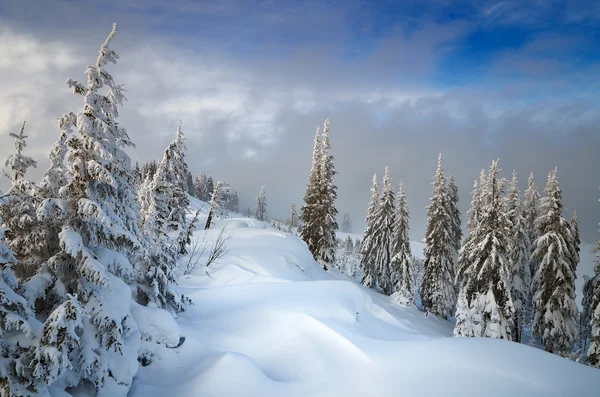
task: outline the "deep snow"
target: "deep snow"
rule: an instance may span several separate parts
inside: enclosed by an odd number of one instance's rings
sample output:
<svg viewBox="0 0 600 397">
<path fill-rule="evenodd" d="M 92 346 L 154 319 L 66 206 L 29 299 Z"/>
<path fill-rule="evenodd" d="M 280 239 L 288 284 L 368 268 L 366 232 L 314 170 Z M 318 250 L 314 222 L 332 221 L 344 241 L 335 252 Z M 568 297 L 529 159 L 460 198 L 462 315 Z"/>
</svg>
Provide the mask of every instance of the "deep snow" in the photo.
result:
<svg viewBox="0 0 600 397">
<path fill-rule="evenodd" d="M 392 304 L 388 298 L 355 283 L 336 271 L 324 272 L 313 260 L 304 243 L 296 237 L 267 227 L 263 222 L 245 218 L 221 220 L 208 233 L 207 239 L 214 239 L 222 226 L 231 238 L 228 242 L 229 253 L 219 263 L 197 269 L 194 274 L 180 277 L 180 289 L 195 302 L 176 320 L 181 330 L 172 331 L 177 336 L 181 333 L 187 340 L 178 348 L 168 348 L 155 345 L 152 349 L 155 355 L 152 365 L 140 368 L 130 393 L 132 397 L 191 396 L 358 396 L 381 395 L 424 396 L 597 396 L 600 389 L 600 371 L 567 360 L 524 345 L 499 340 L 451 338 L 452 324 L 432 316 L 426 317 L 414 308 L 402 308 Z M 204 231 L 198 230 L 193 238 L 202 238 Z M 192 206 L 202 205 L 195 199 Z"/>
</svg>

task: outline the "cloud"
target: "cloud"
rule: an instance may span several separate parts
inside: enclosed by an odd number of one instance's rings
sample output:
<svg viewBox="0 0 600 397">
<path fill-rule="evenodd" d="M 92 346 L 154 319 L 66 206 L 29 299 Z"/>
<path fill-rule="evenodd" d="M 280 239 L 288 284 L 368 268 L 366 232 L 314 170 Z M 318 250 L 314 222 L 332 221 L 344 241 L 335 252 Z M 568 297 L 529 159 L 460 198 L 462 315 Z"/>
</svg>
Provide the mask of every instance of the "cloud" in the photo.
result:
<svg viewBox="0 0 600 397">
<path fill-rule="evenodd" d="M 154 15 L 141 2 L 109 7 L 82 30 L 82 4 L 70 8 L 55 0 L 57 13 L 63 10 L 73 16 L 73 26 L 48 27 L 46 22 L 28 25 L 18 14 L 0 44 L 3 54 L 17 54 L 0 66 L 0 126 L 14 132 L 26 118 L 30 140 L 27 152 L 41 162 L 31 176 L 37 178 L 46 167 L 45 154 L 59 133 L 54 121 L 63 113 L 81 109 L 81 99 L 73 96 L 64 83 L 67 78 L 82 79 L 85 65 L 92 62 L 116 12 L 122 24 L 113 45 L 121 57 L 118 64 L 107 67 L 118 82 L 126 83 L 128 101 L 121 110 L 121 121 L 138 147 L 130 152 L 133 159 L 143 161 L 160 157 L 181 119 L 188 142 L 188 161 L 193 172 L 205 171 L 232 184 L 240 193 L 242 205 L 251 205 L 263 184 L 267 190 L 271 215 L 284 218 L 292 201 L 300 205 L 310 165 L 315 128 L 329 116 L 339 192 L 338 207 L 341 213 L 350 212 L 356 229 L 360 229 L 368 202 L 371 177 L 376 171 L 381 178 L 385 165 L 390 167 L 395 186 L 403 178 L 411 214 L 411 236 L 421 240 L 438 152 L 443 153 L 447 173 L 457 175 L 463 214 L 467 209 L 472 181 L 497 157 L 506 177 L 516 168 L 523 188 L 530 171 L 536 172 L 538 186 L 543 187 L 548 170 L 557 166 L 567 208 L 579 212 L 584 240 L 592 242 L 596 237 L 599 192 L 596 172 L 600 168 L 597 101 L 596 64 L 577 65 L 569 56 L 581 48 L 580 38 L 554 40 L 551 36 L 535 35 L 521 49 L 497 52 L 491 67 L 461 85 L 450 87 L 432 81 L 443 65 L 442 59 L 459 48 L 474 25 L 469 19 L 444 21 L 432 17 L 390 23 L 379 31 L 376 17 L 353 6 L 332 13 L 331 8 L 311 3 L 299 14 L 290 14 L 286 8 L 268 11 L 270 3 L 264 3 L 243 20 L 235 3 L 223 3 L 217 8 L 203 8 L 192 2 L 174 3 L 172 10 Z M 368 42 L 354 41 L 356 20 L 361 35 L 369 38 Z M 573 49 L 555 58 L 552 49 L 567 46 Z M 0 145 L 0 158 L 9 154 L 12 145 Z M 172 15 L 182 8 L 188 15 L 173 19 Z M 215 30 L 216 21 L 223 21 L 222 30 Z M 206 15 L 217 19 L 204 25 Z M 172 29 L 179 22 L 185 29 Z"/>
</svg>

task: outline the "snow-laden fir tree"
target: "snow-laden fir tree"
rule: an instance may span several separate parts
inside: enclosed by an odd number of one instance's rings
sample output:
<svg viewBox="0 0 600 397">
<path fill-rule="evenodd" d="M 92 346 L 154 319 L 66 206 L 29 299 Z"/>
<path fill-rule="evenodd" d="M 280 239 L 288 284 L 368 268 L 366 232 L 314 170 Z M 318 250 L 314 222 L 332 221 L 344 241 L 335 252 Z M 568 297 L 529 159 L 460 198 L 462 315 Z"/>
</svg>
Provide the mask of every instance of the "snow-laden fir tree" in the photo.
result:
<svg viewBox="0 0 600 397">
<path fill-rule="evenodd" d="M 533 331 L 536 336 L 541 338 L 547 352 L 562 353 L 570 352 L 577 337 L 576 316 L 578 311 L 575 301 L 575 281 L 576 277 L 571 248 L 574 244 L 571 226 L 563 217 L 562 192 L 560 188 L 556 169 L 549 173 L 544 197 L 540 200 L 539 216 L 536 221 L 537 237 L 534 241 L 532 246 L 536 272 L 533 278 L 533 298 L 534 308 Z"/>
<path fill-rule="evenodd" d="M 312 164 L 304 197 L 305 204 L 301 207 L 301 211 L 300 218 L 302 222 L 302 226 L 300 232 L 300 237 L 307 245 L 310 252 L 316 258 L 318 248 L 318 244 L 321 239 L 321 232 L 319 224 L 318 205 L 320 186 L 321 149 L 321 141 L 320 128 L 317 128 L 314 141 Z"/>
<path fill-rule="evenodd" d="M 69 79 L 68 84 L 84 101 L 83 110 L 75 116 L 60 119 L 73 126 L 61 126 L 66 130 L 74 126 L 75 130 L 66 140 L 66 184 L 59 189 L 59 200 L 47 199 L 37 211 L 41 218 L 55 211 L 57 205 L 64 209 L 63 226 L 59 235 L 61 250 L 47 262 L 54 278 L 54 289 L 64 305 L 70 298 L 68 294 L 77 295 L 87 316 L 82 321 L 81 331 L 77 335 L 79 339 L 61 339 L 65 349 L 77 364 L 66 370 L 64 388 L 86 382 L 100 393 L 125 396 L 137 369 L 137 348 L 140 339 L 136 324 L 131 314 L 131 291 L 129 285 L 135 283 L 136 273 L 129 260 L 137 255 L 140 247 L 138 225 L 139 210 L 134 195 L 134 178 L 130 158 L 123 149 L 134 145 L 117 121 L 118 107 L 124 99 L 121 86 L 116 83 L 104 67 L 110 62 L 116 63 L 117 54 L 108 47 L 117 30 L 116 25 L 101 47 L 96 64 L 86 68 L 87 81 L 83 84 Z M 53 341 L 56 327 L 45 327 L 41 340 Z M 52 319 L 54 313 L 37 313 Z M 42 354 L 40 346 L 33 356 Z M 107 88 L 106 95 L 99 90 Z"/>
<path fill-rule="evenodd" d="M 362 284 L 368 287 L 374 287 L 376 284 L 376 277 L 377 277 L 375 261 L 375 236 L 376 232 L 375 225 L 375 218 L 379 205 L 379 198 L 376 173 L 372 181 L 371 196 L 367 211 L 366 224 L 366 228 L 363 234 L 360 251 L 361 255 L 360 267 L 363 273 Z"/>
<path fill-rule="evenodd" d="M 393 284 L 393 299 L 401 305 L 406 306 L 414 304 L 413 268 L 412 255 L 409 234 L 409 212 L 405 192 L 405 186 L 401 181 L 398 192 L 398 204 L 393 227 L 392 248 L 393 256 L 391 262 L 391 267 Z"/>
<path fill-rule="evenodd" d="M 7 246 L 4 241 L 5 229 L 0 227 L 0 396 L 28 396 L 37 390 L 31 386 L 35 381 L 26 368 L 22 369 L 22 365 L 27 363 L 25 356 L 29 345 L 33 343 L 36 336 L 39 325 L 34 315 L 33 309 L 25 298 L 18 293 L 20 286 L 12 269 L 16 261 L 12 251 Z"/>
<path fill-rule="evenodd" d="M 295 202 L 292 202 L 290 209 L 289 228 L 290 232 L 295 233 L 297 229 L 298 223 L 298 216 Z"/>
<path fill-rule="evenodd" d="M 338 212 L 335 206 L 335 201 L 337 197 L 337 187 L 334 183 L 336 173 L 334 165 L 334 158 L 330 153 L 331 146 L 329 136 L 329 119 L 326 119 L 324 124 L 321 142 L 321 153 L 320 157 L 321 163 L 319 170 L 319 184 L 318 207 L 317 214 L 319 215 L 321 232 L 317 252 L 317 261 L 322 264 L 324 269 L 327 270 L 327 265 L 335 262 L 336 233 L 338 229 L 338 225 L 336 220 Z"/>
<path fill-rule="evenodd" d="M 169 221 L 168 228 L 182 232 L 185 228 L 187 223 L 186 216 L 189 207 L 188 188 L 188 175 L 189 171 L 185 158 L 185 138 L 181 130 L 181 120 L 178 125 L 175 140 L 169 144 L 164 153 L 163 158 L 158 168 L 163 167 L 165 173 L 169 174 L 169 180 L 172 190 L 170 202 L 168 203 L 169 213 L 167 219 Z"/>
<path fill-rule="evenodd" d="M 600 368 L 600 241 L 597 242 L 596 249 L 597 255 L 595 269 L 595 277 L 593 278 L 592 285 L 593 290 L 592 295 L 591 302 L 590 329 L 591 327 L 590 336 L 590 342 L 587 354 L 587 361 L 588 365 L 598 368 Z"/>
<path fill-rule="evenodd" d="M 465 289 L 462 289 L 459 293 L 457 298 L 456 311 L 455 318 L 456 316 L 456 321 L 455 326 L 453 332 L 454 336 L 459 337 L 474 337 L 474 330 L 471 312 L 467 298 Z"/>
<path fill-rule="evenodd" d="M 581 300 L 582 309 L 579 320 L 579 341 L 578 345 L 581 352 L 585 354 L 588 351 L 591 339 L 591 334 L 592 308 L 594 297 L 594 286 L 595 278 L 584 275 L 584 282 L 582 292 L 582 302 Z"/>
<path fill-rule="evenodd" d="M 212 224 L 212 220 L 214 216 L 221 216 L 225 214 L 224 204 L 223 197 L 223 189 L 224 185 L 222 181 L 218 181 L 211 194 L 209 204 L 209 214 L 205 226 L 205 230 L 208 230 Z"/>
<path fill-rule="evenodd" d="M 468 307 L 463 302 L 457 307 L 456 318 L 461 320 L 454 332 L 456 336 L 480 336 L 512 340 L 514 309 L 511 293 L 511 272 L 510 261 L 508 257 L 509 237 L 511 225 L 502 203 L 503 181 L 498 178 L 498 161 L 493 161 L 485 181 L 480 180 L 480 184 L 474 194 L 474 200 L 479 207 L 478 222 L 469 230 L 469 234 L 459 254 L 459 270 L 457 277 L 460 293 L 467 299 Z M 470 315 L 471 329 L 467 327 L 469 321 L 463 319 Z"/>
<path fill-rule="evenodd" d="M 527 302 L 530 294 L 527 275 L 529 263 L 530 251 L 530 245 L 529 238 L 526 227 L 526 220 L 523 213 L 516 171 L 513 171 L 512 179 L 509 186 L 505 203 L 505 210 L 510 223 L 509 246 L 509 257 L 511 272 L 511 295 L 515 311 L 514 322 L 515 331 L 514 340 L 521 343 L 522 331 L 527 320 L 526 311 Z"/>
<path fill-rule="evenodd" d="M 175 272 L 178 258 L 183 254 L 182 239 L 190 237 L 184 235 L 185 227 L 173 214 L 181 209 L 176 201 L 184 194 L 187 198 L 187 193 L 181 190 L 182 185 L 176 183 L 178 179 L 177 172 L 178 165 L 172 163 L 176 160 L 174 146 L 173 142 L 165 149 L 163 157 L 148 187 L 147 200 L 147 207 L 144 213 L 143 231 L 145 238 L 144 278 L 149 288 L 143 289 L 146 296 L 145 301 L 153 301 L 160 307 L 173 313 L 183 310 L 183 305 L 189 303 L 188 299 L 176 291 L 176 276 Z M 180 230 L 179 236 L 176 240 L 168 234 L 172 230 Z M 180 139 L 179 134 L 176 140 Z"/>
<path fill-rule="evenodd" d="M 573 268 L 573 272 L 576 273 L 576 269 L 580 261 L 580 247 L 581 243 L 579 229 L 579 223 L 576 212 L 574 212 L 570 222 L 570 227 L 571 237 L 570 242 L 571 260 Z"/>
<path fill-rule="evenodd" d="M 433 183 L 433 196 L 428 207 L 428 216 L 425 239 L 425 272 L 421 288 L 422 302 L 425 310 L 445 319 L 451 317 L 456 298 L 454 287 L 455 270 L 452 258 L 453 246 L 452 237 L 453 233 L 452 214 L 448 213 L 448 192 L 442 164 L 442 155 L 440 154 L 438 160 L 438 164 Z"/>
<path fill-rule="evenodd" d="M 458 186 L 457 188 L 455 177 L 451 176 L 448 181 L 447 187 L 448 193 L 447 210 L 451 217 L 452 227 L 452 245 L 454 252 L 455 261 L 457 260 L 458 252 L 461 246 L 462 240 L 462 227 L 461 214 L 459 208 L 459 199 Z"/>
<path fill-rule="evenodd" d="M 25 279 L 31 277 L 38 269 L 45 256 L 46 235 L 37 218 L 36 211 L 39 201 L 37 186 L 25 178 L 27 170 L 31 167 L 36 167 L 36 161 L 32 158 L 23 154 L 27 137 L 24 132 L 25 126 L 25 121 L 19 133 L 9 133 L 10 137 L 14 138 L 14 152 L 6 158 L 5 163 L 9 170 L 11 186 L 7 194 L 0 204 L 0 214 L 4 221 L 3 225 L 6 229 L 6 243 L 18 260 L 14 270 L 20 278 Z"/>
<path fill-rule="evenodd" d="M 377 284 L 387 296 L 393 292 L 394 283 L 391 265 L 393 253 L 393 242 L 395 211 L 395 194 L 393 190 L 391 178 L 389 176 L 389 171 L 386 166 L 383 179 L 382 190 L 379 200 L 379 204 L 375 213 L 373 224 L 373 232 L 372 236 L 373 242 L 373 247 L 374 263 L 377 280 Z"/>
<path fill-rule="evenodd" d="M 257 220 L 266 222 L 268 220 L 267 207 L 267 202 L 265 190 L 263 185 L 259 194 L 256 198 L 256 202 L 257 204 L 255 214 L 255 216 Z"/>
<path fill-rule="evenodd" d="M 350 214 L 346 212 L 345 214 L 344 212 L 343 220 L 342 224 L 341 231 L 345 233 L 352 233 L 352 222 L 350 216 Z"/>
<path fill-rule="evenodd" d="M 525 219 L 525 226 L 530 244 L 537 238 L 537 229 L 535 223 L 539 215 L 540 196 L 537 185 L 535 183 L 535 178 L 533 173 L 530 173 L 528 180 L 528 187 L 525 191 L 523 205 L 523 215 Z M 530 257 L 529 268 L 528 272 L 531 278 L 535 273 L 535 262 L 532 257 Z"/>
</svg>

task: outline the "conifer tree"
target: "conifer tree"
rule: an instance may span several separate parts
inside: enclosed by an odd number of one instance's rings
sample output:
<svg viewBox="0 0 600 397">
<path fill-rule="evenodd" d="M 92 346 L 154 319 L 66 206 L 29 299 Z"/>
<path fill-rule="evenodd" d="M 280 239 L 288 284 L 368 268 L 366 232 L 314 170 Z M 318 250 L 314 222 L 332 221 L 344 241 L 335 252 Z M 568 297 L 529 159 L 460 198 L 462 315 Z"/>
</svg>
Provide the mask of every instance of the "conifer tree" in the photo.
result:
<svg viewBox="0 0 600 397">
<path fill-rule="evenodd" d="M 452 226 L 452 244 L 454 261 L 457 261 L 458 252 L 461 246 L 462 240 L 462 229 L 461 214 L 459 208 L 459 199 L 458 186 L 457 188 L 455 177 L 451 176 L 447 184 L 448 206 L 447 212 L 450 214 Z"/>
<path fill-rule="evenodd" d="M 455 293 L 453 281 L 455 276 L 454 267 L 452 260 L 453 241 L 451 236 L 453 235 L 452 215 L 448 213 L 448 197 L 442 163 L 442 155 L 440 154 L 438 160 L 438 166 L 434 177 L 433 188 L 433 196 L 428 207 L 428 218 L 426 228 L 425 245 L 425 272 L 422 283 L 421 290 L 422 302 L 425 309 L 430 312 L 445 319 L 450 318 L 455 302 Z"/>
<path fill-rule="evenodd" d="M 377 283 L 384 293 L 389 295 L 392 291 L 393 286 L 391 263 L 393 252 L 393 232 L 395 212 L 395 199 L 388 168 L 386 166 L 383 181 L 382 192 L 379 199 L 379 204 L 375 213 L 373 228 L 373 249 L 375 270 L 377 277 Z"/>
<path fill-rule="evenodd" d="M 298 216 L 295 202 L 292 202 L 290 210 L 290 215 L 289 224 L 290 232 L 295 233 L 296 230 L 298 225 Z"/>
<path fill-rule="evenodd" d="M 223 193 L 222 191 L 223 187 L 223 183 L 220 181 L 218 181 L 213 191 L 212 192 L 211 197 L 209 203 L 209 214 L 205 226 L 205 230 L 208 230 L 212 224 L 213 215 L 220 216 L 223 212 Z"/>
<path fill-rule="evenodd" d="M 471 311 L 469 305 L 466 294 L 466 290 L 462 289 L 458 294 L 456 312 L 455 316 L 456 320 L 455 326 L 453 331 L 453 335 L 457 337 L 474 337 L 474 330 Z"/>
<path fill-rule="evenodd" d="M 181 210 L 177 201 L 188 194 L 181 190 L 181 184 L 177 184 L 177 178 L 176 150 L 173 143 L 166 148 L 162 159 L 148 187 L 148 205 L 144 214 L 143 231 L 146 238 L 145 245 L 145 261 L 144 277 L 149 288 L 145 291 L 147 301 L 153 301 L 160 307 L 173 313 L 183 310 L 183 305 L 189 303 L 188 299 L 177 292 L 175 288 L 177 283 L 175 272 L 179 256 L 185 253 L 185 245 L 183 240 L 190 237 L 184 234 L 185 226 L 180 223 L 179 216 L 174 216 L 175 213 Z M 180 230 L 177 241 L 168 234 L 172 230 Z M 179 134 L 176 140 L 180 139 Z"/>
<path fill-rule="evenodd" d="M 346 212 L 343 217 L 342 228 L 341 226 L 341 231 L 345 233 L 352 233 L 352 222 L 350 216 L 350 214 Z"/>
<path fill-rule="evenodd" d="M 101 47 L 96 64 L 86 68 L 87 83 L 83 84 L 72 80 L 66 82 L 84 101 L 83 110 L 74 117 L 63 117 L 62 123 L 72 123 L 72 126 L 60 126 L 67 131 L 74 126 L 76 131 L 66 138 L 66 184 L 58 190 L 65 212 L 62 230 L 59 235 L 61 250 L 48 261 L 56 283 L 54 289 L 65 303 L 69 294 L 77 295 L 89 317 L 83 323 L 79 341 L 63 339 L 65 351 L 77 359 L 77 365 L 69 370 L 72 386 L 84 382 L 99 390 L 106 390 L 114 395 L 125 395 L 137 367 L 136 354 L 129 351 L 139 338 L 131 312 L 131 292 L 127 283 L 133 283 L 136 277 L 135 271 L 128 259 L 136 256 L 140 247 L 138 225 L 139 210 L 134 195 L 134 178 L 130 158 L 123 149 L 134 145 L 117 121 L 118 113 L 117 108 L 124 99 L 121 86 L 116 84 L 105 68 L 109 62 L 116 62 L 117 54 L 108 47 L 117 30 L 115 24 L 112 31 Z M 58 200 L 46 200 L 38 213 L 49 214 Z M 56 328 L 45 328 L 41 340 L 52 340 Z M 99 92 L 104 86 L 109 90 L 105 95 Z"/>
<path fill-rule="evenodd" d="M 40 227 L 36 212 L 39 201 L 37 186 L 24 178 L 29 167 L 36 167 L 36 161 L 32 158 L 23 154 L 27 137 L 24 132 L 25 122 L 18 134 L 8 133 L 15 141 L 14 145 L 15 151 L 6 158 L 5 165 L 9 168 L 10 174 L 11 186 L 6 197 L 0 205 L 0 212 L 6 228 L 6 243 L 17 259 L 15 270 L 18 276 L 23 279 L 28 278 L 35 274 L 44 256 L 46 243 L 44 229 Z"/>
<path fill-rule="evenodd" d="M 265 191 L 264 186 L 263 186 L 259 194 L 256 198 L 257 205 L 255 215 L 257 220 L 264 221 L 266 222 L 268 220 L 267 209 L 267 203 Z"/>
<path fill-rule="evenodd" d="M 300 218 L 303 222 L 302 227 L 300 232 L 300 236 L 306 243 L 310 252 L 316 258 L 318 248 L 318 244 L 321 239 L 321 231 L 319 227 L 318 212 L 319 203 L 318 205 L 320 183 L 321 151 L 321 143 L 320 128 L 317 128 L 315 136 L 313 152 L 312 164 L 304 197 L 305 204 L 301 207 L 301 213 Z"/>
<path fill-rule="evenodd" d="M 527 232 L 530 245 L 537 239 L 537 229 L 535 223 L 539 215 L 540 195 L 535 182 L 534 174 L 530 173 L 528 180 L 528 188 L 525 190 L 523 206 L 523 215 L 525 219 L 525 227 Z M 530 259 L 528 272 L 531 278 L 535 273 L 535 262 L 530 255 Z"/>
<path fill-rule="evenodd" d="M 590 332 L 590 341 L 587 353 L 588 358 L 587 361 L 588 365 L 598 368 L 600 368 L 600 254 L 597 254 L 595 269 L 595 276 L 592 280 L 591 284 L 593 289 L 590 307 L 591 314 L 590 315 L 591 318 L 589 324 L 591 329 Z M 600 253 L 600 241 L 598 241 L 595 252 Z"/>
<path fill-rule="evenodd" d="M 542 338 L 546 351 L 559 353 L 570 351 L 577 336 L 576 322 L 577 308 L 575 302 L 575 268 L 573 261 L 571 248 L 574 244 L 570 224 L 562 216 L 563 206 L 561 192 L 556 169 L 550 172 L 545 190 L 546 197 L 541 198 L 539 216 L 536 221 L 537 237 L 532 246 L 536 272 L 533 279 L 533 296 L 534 310 L 533 330 L 535 335 Z"/>
<path fill-rule="evenodd" d="M 508 258 L 510 262 L 511 274 L 511 294 L 515 311 L 514 322 L 515 329 L 514 338 L 515 342 L 520 342 L 523 328 L 527 320 L 526 311 L 526 307 L 529 295 L 529 287 L 526 276 L 530 253 L 530 246 L 528 234 L 526 228 L 526 220 L 523 214 L 516 171 L 513 171 L 513 175 L 509 187 L 508 194 L 506 198 L 505 209 L 510 223 L 509 246 L 509 253 Z"/>
<path fill-rule="evenodd" d="M 334 183 L 336 172 L 334 166 L 334 158 L 329 152 L 331 147 L 329 136 L 329 119 L 326 119 L 324 124 L 321 142 L 321 153 L 320 157 L 321 163 L 319 170 L 319 183 L 318 208 L 317 213 L 319 217 L 321 233 L 317 251 L 317 261 L 322 264 L 324 269 L 327 270 L 327 265 L 335 263 L 336 233 L 338 229 L 338 225 L 336 220 L 338 212 L 335 206 L 335 201 L 337 197 L 337 187 Z"/>
<path fill-rule="evenodd" d="M 17 260 L 4 242 L 5 229 L 0 227 L 0 396 L 12 396 L 29 395 L 27 390 L 33 380 L 31 376 L 20 368 L 25 355 L 27 351 L 26 344 L 19 340 L 21 336 L 30 341 L 36 337 L 35 331 L 37 324 L 33 311 L 26 299 L 18 293 L 19 284 L 12 269 Z"/>
<path fill-rule="evenodd" d="M 168 228 L 182 232 L 185 228 L 187 223 L 186 215 L 189 207 L 188 188 L 187 180 L 189 171 L 185 158 L 185 139 L 181 127 L 181 121 L 179 121 L 175 140 L 169 144 L 164 153 L 163 158 L 156 171 L 158 174 L 158 168 L 163 168 L 163 176 L 168 175 L 168 182 L 170 183 L 172 192 L 168 204 L 169 213 L 166 219 L 169 223 Z"/>
<path fill-rule="evenodd" d="M 456 318 L 461 320 L 455 329 L 455 336 L 482 336 L 512 340 L 514 308 L 511 296 L 511 270 L 508 255 L 509 234 L 511 225 L 502 204 L 503 181 L 498 178 L 498 161 L 493 161 L 485 181 L 480 180 L 479 191 L 475 191 L 473 200 L 477 206 L 478 218 L 477 224 L 472 225 L 467 238 L 459 254 L 459 271 L 457 275 L 457 283 L 468 304 L 469 312 L 463 302 L 457 307 Z M 470 316 L 471 330 L 467 329 L 468 321 L 464 320 L 464 316 Z"/>
<path fill-rule="evenodd" d="M 584 274 L 584 283 L 582 293 L 582 309 L 579 320 L 579 347 L 582 352 L 587 352 L 589 348 L 591 340 L 591 324 L 593 316 L 592 307 L 594 299 L 594 287 L 595 277 L 590 277 Z"/>
<path fill-rule="evenodd" d="M 367 211 L 366 224 L 366 228 L 363 235 L 360 252 L 361 254 L 361 262 L 360 264 L 363 275 L 362 284 L 371 288 L 376 285 L 376 277 L 377 277 L 375 261 L 375 251 L 376 247 L 375 242 L 375 236 L 376 232 L 375 227 L 375 218 L 378 211 L 379 203 L 379 198 L 376 173 L 373 177 L 370 202 Z"/>
<path fill-rule="evenodd" d="M 393 255 L 391 263 L 392 275 L 392 280 L 394 284 L 393 297 L 401 305 L 406 306 L 414 304 L 413 268 L 412 255 L 409 234 L 409 212 L 406 199 L 404 184 L 401 181 L 398 192 L 398 203 L 393 228 L 392 249 Z"/>
</svg>

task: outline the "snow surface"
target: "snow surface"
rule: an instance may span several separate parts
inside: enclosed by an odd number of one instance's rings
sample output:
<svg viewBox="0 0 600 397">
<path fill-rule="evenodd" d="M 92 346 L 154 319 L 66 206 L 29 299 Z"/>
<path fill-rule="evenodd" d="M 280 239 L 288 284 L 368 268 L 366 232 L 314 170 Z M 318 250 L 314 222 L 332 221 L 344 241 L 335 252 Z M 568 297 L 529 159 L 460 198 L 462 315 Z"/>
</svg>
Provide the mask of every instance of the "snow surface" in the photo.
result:
<svg viewBox="0 0 600 397">
<path fill-rule="evenodd" d="M 193 274 L 180 277 L 180 290 L 195 302 L 176 319 L 186 342 L 176 348 L 156 347 L 153 365 L 140 368 L 129 395 L 133 397 L 186 396 L 262 396 L 359 396 L 380 395 L 427 396 L 597 396 L 600 389 L 600 371 L 521 344 L 492 339 L 452 338 L 452 324 L 432 316 L 426 317 L 414 307 L 402 308 L 392 303 L 389 298 L 362 287 L 336 271 L 325 272 L 313 260 L 304 243 L 296 237 L 268 227 L 262 222 L 246 218 L 216 220 L 215 227 L 207 232 L 200 230 L 193 236 L 200 239 L 205 232 L 213 239 L 223 226 L 231 238 L 228 242 L 229 252 L 223 259 L 207 268 L 201 266 Z M 193 199 L 192 206 L 201 206 L 202 202 Z"/>
</svg>

